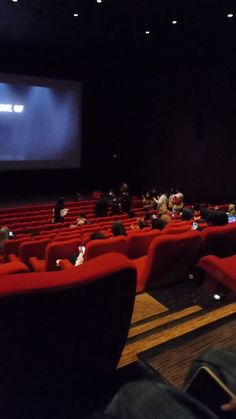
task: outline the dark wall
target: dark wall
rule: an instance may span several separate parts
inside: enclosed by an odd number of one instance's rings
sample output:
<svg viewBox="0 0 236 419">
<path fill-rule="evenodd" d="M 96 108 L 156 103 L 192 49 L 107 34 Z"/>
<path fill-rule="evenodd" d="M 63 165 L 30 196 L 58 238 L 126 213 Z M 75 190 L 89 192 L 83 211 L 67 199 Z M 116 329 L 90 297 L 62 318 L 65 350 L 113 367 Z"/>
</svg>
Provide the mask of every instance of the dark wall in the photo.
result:
<svg viewBox="0 0 236 419">
<path fill-rule="evenodd" d="M 28 173 L 6 173 L 1 175 L 0 189 L 3 194 L 20 190 L 22 194 L 30 194 L 34 191 L 60 192 L 87 191 L 97 186 L 106 187 L 127 179 L 135 193 L 153 185 L 170 187 L 176 185 L 182 189 L 188 200 L 235 200 L 235 170 L 236 134 L 235 121 L 236 75 L 235 50 L 229 33 L 224 33 L 230 38 L 226 44 L 213 34 L 206 39 L 206 35 L 189 37 L 183 31 L 174 38 L 162 40 L 141 40 L 131 45 L 112 45 L 92 51 L 83 50 L 77 56 L 70 49 L 66 52 L 12 48 L 1 48 L 1 58 L 0 71 L 4 71 L 41 76 L 82 80 L 83 86 L 83 142 L 82 169 L 77 171 L 35 172 L 29 177 Z"/>
</svg>

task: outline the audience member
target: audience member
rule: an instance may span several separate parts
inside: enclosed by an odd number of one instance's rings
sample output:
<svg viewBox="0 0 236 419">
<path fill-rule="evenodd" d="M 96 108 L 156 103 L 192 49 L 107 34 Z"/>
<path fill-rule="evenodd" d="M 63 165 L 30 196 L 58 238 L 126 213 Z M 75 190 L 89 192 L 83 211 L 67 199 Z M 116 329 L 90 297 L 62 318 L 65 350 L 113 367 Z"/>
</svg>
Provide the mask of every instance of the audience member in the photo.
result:
<svg viewBox="0 0 236 419">
<path fill-rule="evenodd" d="M 96 218 L 105 217 L 107 216 L 109 206 L 109 202 L 108 201 L 105 197 L 104 193 L 101 193 L 101 195 L 99 199 L 97 201 L 94 208 L 94 211 Z"/>
<path fill-rule="evenodd" d="M 207 218 L 206 220 L 209 226 L 222 226 L 228 224 L 228 217 L 226 213 L 226 212 L 218 210 L 210 210 L 209 212 L 208 210 Z"/>
<path fill-rule="evenodd" d="M 168 203 L 167 194 L 166 192 L 163 188 L 160 192 L 160 197 L 158 199 L 154 198 L 153 198 L 158 210 L 163 211 L 167 211 L 167 201 Z"/>
<path fill-rule="evenodd" d="M 187 208 L 183 208 L 182 210 L 181 217 L 183 221 L 189 221 L 193 219 L 194 217 L 193 211 L 192 210 Z"/>
<path fill-rule="evenodd" d="M 127 234 L 124 226 L 121 222 L 117 221 L 112 223 L 112 227 L 111 229 L 114 236 L 126 236 Z"/>
<path fill-rule="evenodd" d="M 144 197 L 142 201 L 144 210 L 147 211 L 153 209 L 155 202 L 154 203 L 154 198 L 149 195 L 151 194 L 147 193 Z"/>
<path fill-rule="evenodd" d="M 163 230 L 166 225 L 166 224 L 162 219 L 158 218 L 152 218 L 151 225 L 152 225 L 152 229 L 154 229 Z"/>
<path fill-rule="evenodd" d="M 132 202 L 130 192 L 129 194 L 128 188 L 128 184 L 124 182 L 124 184 L 123 182 L 120 189 L 120 193 L 119 202 L 122 213 L 129 213 L 129 212 L 131 209 Z"/>
<path fill-rule="evenodd" d="M 219 414 L 214 413 L 213 410 L 201 401 L 185 392 L 154 378 L 155 379 L 144 379 L 128 384 L 121 388 L 108 407 L 107 407 L 104 415 L 100 415 L 99 418 L 128 419 L 210 419 L 231 418 L 235 417 L 236 409 L 236 397 L 232 398 L 228 403 L 221 405 L 219 400 Z M 208 348 L 201 353 L 190 369 L 186 383 L 191 381 L 200 365 L 204 365 L 212 370 L 219 379 L 235 394 L 236 390 L 236 378 L 234 374 L 236 370 L 236 353 L 228 350 L 212 348 Z M 201 392 L 210 391 L 202 384 Z M 217 395 L 216 397 L 216 407 L 217 405 Z"/>
<path fill-rule="evenodd" d="M 3 254 L 4 246 L 5 241 L 9 239 L 9 228 L 5 226 L 0 228 L 0 254 Z"/>
<path fill-rule="evenodd" d="M 86 214 L 84 213 L 80 213 L 78 219 L 77 217 L 77 221 L 76 224 L 74 224 L 70 225 L 70 228 L 75 228 L 81 226 L 82 226 L 87 223 Z"/>
<path fill-rule="evenodd" d="M 228 207 L 228 213 L 231 215 L 235 216 L 236 214 L 235 204 L 230 204 Z"/>
<path fill-rule="evenodd" d="M 57 203 L 53 210 L 52 221 L 52 223 L 59 223 L 64 221 L 64 218 L 68 212 L 68 209 L 64 208 L 64 197 L 59 197 Z"/>
<path fill-rule="evenodd" d="M 167 214 L 163 214 L 159 217 L 165 224 L 165 225 L 169 224 L 172 220 L 170 216 Z"/>
</svg>

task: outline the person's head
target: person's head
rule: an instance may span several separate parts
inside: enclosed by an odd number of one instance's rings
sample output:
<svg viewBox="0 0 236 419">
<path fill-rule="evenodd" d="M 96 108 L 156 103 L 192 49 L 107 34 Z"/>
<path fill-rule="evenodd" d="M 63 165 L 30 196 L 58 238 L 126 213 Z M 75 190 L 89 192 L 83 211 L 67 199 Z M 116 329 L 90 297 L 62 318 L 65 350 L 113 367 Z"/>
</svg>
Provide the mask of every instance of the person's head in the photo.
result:
<svg viewBox="0 0 236 419">
<path fill-rule="evenodd" d="M 120 189 L 122 193 L 125 192 L 129 191 L 128 190 L 128 184 L 126 182 L 122 182 L 121 187 Z"/>
<path fill-rule="evenodd" d="M 86 218 L 86 214 L 82 212 L 82 213 L 79 214 L 79 218 L 84 219 Z"/>
<path fill-rule="evenodd" d="M 166 225 L 164 221 L 159 218 L 152 218 L 151 225 L 152 223 L 152 229 L 154 229 L 163 230 L 165 226 Z"/>
<path fill-rule="evenodd" d="M 206 221 L 207 223 L 208 216 L 210 212 L 211 211 L 207 208 L 201 208 L 200 211 L 200 215 L 201 219 Z"/>
<path fill-rule="evenodd" d="M 125 228 L 121 222 L 117 221 L 118 222 L 113 222 L 112 225 L 112 232 L 114 236 L 126 236 L 126 232 Z"/>
<path fill-rule="evenodd" d="M 62 206 L 64 206 L 64 197 L 59 197 L 57 200 L 57 205 Z"/>
<path fill-rule="evenodd" d="M 200 204 L 198 203 L 194 203 L 192 207 L 192 210 L 195 212 L 199 212 L 200 210 Z"/>
<path fill-rule="evenodd" d="M 207 216 L 207 220 L 206 220 L 209 226 L 220 226 L 228 224 L 228 217 L 226 213 L 226 212 L 218 210 L 213 210 L 209 211 Z"/>
<path fill-rule="evenodd" d="M 93 232 L 90 236 L 89 241 L 95 240 L 104 239 L 106 238 L 104 234 L 102 232 L 96 231 L 98 232 Z"/>
<path fill-rule="evenodd" d="M 189 221 L 193 219 L 194 218 L 192 210 L 187 208 L 183 208 L 182 211 L 182 220 L 185 221 Z"/>
<path fill-rule="evenodd" d="M 149 224 L 143 220 L 140 220 L 139 222 L 139 226 L 140 230 L 145 229 L 143 228 L 149 227 Z"/>
<path fill-rule="evenodd" d="M 165 223 L 165 225 L 169 224 L 172 220 L 170 216 L 166 214 L 162 214 L 164 215 L 161 215 L 159 219 Z"/>
<path fill-rule="evenodd" d="M 228 213 L 233 214 L 231 215 L 235 215 L 236 213 L 235 204 L 230 204 L 228 207 Z"/>
</svg>

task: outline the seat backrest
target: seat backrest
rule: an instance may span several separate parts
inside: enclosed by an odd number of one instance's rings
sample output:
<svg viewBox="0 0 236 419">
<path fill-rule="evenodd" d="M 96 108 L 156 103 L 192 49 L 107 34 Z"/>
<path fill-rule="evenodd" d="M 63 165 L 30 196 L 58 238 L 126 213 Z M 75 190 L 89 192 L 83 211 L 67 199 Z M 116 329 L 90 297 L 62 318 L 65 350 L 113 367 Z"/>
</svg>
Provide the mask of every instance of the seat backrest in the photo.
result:
<svg viewBox="0 0 236 419">
<path fill-rule="evenodd" d="M 170 235 L 165 234 L 158 237 L 153 240 L 150 246 L 143 274 L 145 288 L 157 287 L 161 287 L 171 283 L 183 281 L 197 260 L 200 252 L 201 244 L 201 234 L 196 231 L 190 231 L 192 232 L 182 234 Z"/>
<path fill-rule="evenodd" d="M 51 238 L 43 238 L 40 240 L 32 241 L 32 240 L 24 242 L 20 245 L 19 254 L 20 258 L 23 263 L 28 264 L 28 259 L 33 256 L 38 258 L 39 259 L 43 259 L 45 256 L 45 252 L 47 245 L 51 242 Z"/>
<path fill-rule="evenodd" d="M 139 231 L 133 231 L 128 234 L 127 239 L 127 256 L 132 259 L 141 257 L 147 254 L 150 244 L 154 238 L 160 235 L 161 235 L 161 231 L 157 230 L 152 230 L 147 232 Z"/>
<path fill-rule="evenodd" d="M 48 245 L 46 249 L 45 260 L 45 270 L 48 271 L 55 271 L 57 268 L 56 264 L 56 260 L 59 259 L 67 258 L 73 255 L 74 254 L 78 254 L 78 248 L 82 243 L 81 238 L 74 238 L 74 239 L 62 241 L 56 242 L 58 241 L 54 241 Z"/>
<path fill-rule="evenodd" d="M 6 276 L 0 276 L 0 323 L 1 337 L 0 356 L 3 362 L 0 362 L 1 390 L 0 418 L 29 417 L 33 416 L 42 417 L 58 417 L 52 409 L 51 415 L 44 415 L 44 407 L 53 409 L 53 402 L 60 408 L 68 409 L 61 417 L 77 417 L 75 410 L 69 414 L 69 408 L 74 409 L 81 403 L 83 390 L 86 398 L 94 384 L 103 386 L 109 375 L 115 371 L 127 338 L 133 309 L 136 286 L 136 271 L 132 263 L 124 255 L 108 254 L 70 271 L 34 273 Z"/>
<path fill-rule="evenodd" d="M 86 247 L 85 260 L 87 261 L 103 254 L 110 252 L 115 252 L 120 253 L 126 255 L 127 251 L 127 242 L 126 237 L 122 236 L 106 239 L 93 240 L 88 243 Z"/>
<path fill-rule="evenodd" d="M 15 254 L 17 257 L 19 254 L 19 248 L 21 244 L 25 241 L 29 241 L 27 237 L 24 238 L 24 237 L 20 239 L 6 240 L 4 243 L 4 260 L 7 261 L 8 259 L 8 255 L 11 254 Z"/>
<path fill-rule="evenodd" d="M 201 233 L 203 240 L 203 250 L 202 254 L 207 255 L 211 254 L 220 257 L 226 257 L 231 256 L 236 253 L 236 223 L 232 223 L 224 226 L 215 226 L 205 228 Z"/>
<path fill-rule="evenodd" d="M 178 227 L 180 226 L 178 226 L 170 228 L 164 228 L 162 232 L 164 233 L 162 234 L 180 234 L 185 233 L 190 231 L 191 229 L 190 225 L 187 225 L 183 226 Z"/>
</svg>

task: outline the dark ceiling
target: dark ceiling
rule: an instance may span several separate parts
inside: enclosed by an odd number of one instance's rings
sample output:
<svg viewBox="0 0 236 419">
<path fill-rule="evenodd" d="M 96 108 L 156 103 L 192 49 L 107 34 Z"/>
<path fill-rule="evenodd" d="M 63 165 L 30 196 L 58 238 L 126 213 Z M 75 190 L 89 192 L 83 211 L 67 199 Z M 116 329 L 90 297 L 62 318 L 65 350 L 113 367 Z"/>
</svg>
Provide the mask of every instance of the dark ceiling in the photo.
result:
<svg viewBox="0 0 236 419">
<path fill-rule="evenodd" d="M 0 0 L 0 43 L 5 45 L 30 46 L 44 48 L 56 48 L 60 50 L 86 50 L 92 53 L 98 48 L 114 47 L 121 48 L 131 46 L 138 48 L 140 42 L 154 42 L 155 47 L 166 48 L 174 42 L 193 42 L 193 48 L 197 42 L 213 42 L 219 39 L 224 40 L 226 36 L 227 43 L 235 43 L 236 15 L 236 7 L 235 0 L 103 0 L 99 5 L 96 0 L 19 0 L 15 3 L 11 0 Z M 229 12 L 235 12 L 235 17 L 231 19 L 226 18 Z M 173 18 L 178 21 L 178 25 L 172 25 Z M 79 14 L 77 18 L 73 16 L 75 12 Z M 144 34 L 146 30 L 150 31 L 149 35 Z"/>
</svg>

